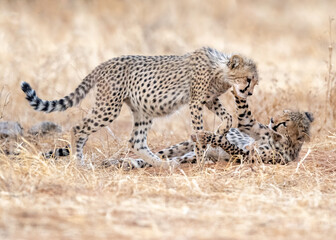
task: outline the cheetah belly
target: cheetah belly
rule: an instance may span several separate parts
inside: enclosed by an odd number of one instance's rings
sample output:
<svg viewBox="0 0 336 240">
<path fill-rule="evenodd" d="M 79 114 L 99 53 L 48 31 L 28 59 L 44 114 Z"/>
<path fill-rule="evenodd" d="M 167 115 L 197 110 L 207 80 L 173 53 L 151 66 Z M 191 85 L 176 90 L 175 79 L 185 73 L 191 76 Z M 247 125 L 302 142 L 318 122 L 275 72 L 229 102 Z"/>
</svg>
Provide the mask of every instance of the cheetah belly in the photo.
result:
<svg viewBox="0 0 336 240">
<path fill-rule="evenodd" d="M 232 144 L 245 151 L 246 151 L 246 146 L 248 146 L 254 143 L 256 141 L 248 135 L 240 131 L 239 129 L 235 128 L 231 128 L 227 134 L 226 137 L 228 141 Z"/>
<path fill-rule="evenodd" d="M 189 102 L 189 89 L 185 90 L 179 89 L 176 90 L 170 89 L 164 92 L 159 90 L 156 95 L 155 93 L 148 95 L 144 96 L 137 93 L 133 94 L 133 98 L 128 99 L 126 102 L 131 108 L 135 112 L 140 112 L 143 116 L 154 117 L 159 117 L 168 115 L 174 112 L 184 105 Z"/>
</svg>

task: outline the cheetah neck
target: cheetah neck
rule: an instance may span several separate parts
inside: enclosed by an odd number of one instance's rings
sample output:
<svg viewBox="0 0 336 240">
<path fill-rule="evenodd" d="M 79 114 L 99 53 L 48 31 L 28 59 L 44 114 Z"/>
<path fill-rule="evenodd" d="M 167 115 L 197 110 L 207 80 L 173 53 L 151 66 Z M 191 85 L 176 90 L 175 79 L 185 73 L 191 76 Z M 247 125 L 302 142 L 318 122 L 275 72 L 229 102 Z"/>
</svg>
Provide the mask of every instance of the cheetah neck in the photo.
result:
<svg viewBox="0 0 336 240">
<path fill-rule="evenodd" d="M 295 161 L 298 157 L 298 156 L 303 144 L 301 143 L 293 143 L 293 141 L 289 138 L 284 138 L 278 141 L 274 141 L 275 144 L 274 145 L 276 150 L 282 157 L 285 161 L 287 163 L 293 161 Z"/>
</svg>

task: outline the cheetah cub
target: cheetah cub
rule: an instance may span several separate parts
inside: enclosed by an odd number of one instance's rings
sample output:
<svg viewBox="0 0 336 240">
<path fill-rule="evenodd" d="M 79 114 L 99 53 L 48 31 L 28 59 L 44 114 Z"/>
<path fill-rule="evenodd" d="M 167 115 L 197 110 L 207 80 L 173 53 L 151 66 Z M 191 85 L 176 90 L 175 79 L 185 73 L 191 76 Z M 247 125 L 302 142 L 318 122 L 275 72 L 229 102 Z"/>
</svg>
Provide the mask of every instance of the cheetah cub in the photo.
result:
<svg viewBox="0 0 336 240">
<path fill-rule="evenodd" d="M 221 103 L 218 97 L 226 92 L 232 85 L 242 99 L 252 94 L 254 87 L 258 82 L 258 75 L 256 65 L 253 61 L 238 55 L 228 55 L 208 47 L 204 47 L 193 52 L 178 56 L 123 56 L 114 58 L 99 65 L 85 78 L 73 92 L 61 99 L 50 101 L 40 99 L 28 83 L 22 82 L 21 87 L 32 107 L 36 110 L 48 113 L 56 111 L 63 111 L 78 104 L 95 85 L 96 87 L 96 102 L 90 113 L 72 129 L 72 148 L 80 164 L 84 166 L 83 148 L 90 134 L 106 126 L 118 117 L 123 103 L 128 105 L 133 114 L 134 120 L 133 130 L 129 142 L 131 148 L 136 152 L 138 156 L 150 165 L 168 167 L 177 163 L 173 161 L 163 161 L 160 157 L 151 152 L 147 145 L 147 133 L 151 126 L 154 118 L 167 115 L 175 111 L 184 104 L 189 104 L 193 128 L 195 132 L 203 131 L 203 122 L 202 113 L 204 106 L 216 114 L 227 126 L 226 131 L 232 126 L 232 118 Z"/>
<path fill-rule="evenodd" d="M 194 135 L 193 139 L 198 141 L 205 145 L 209 144 L 213 147 L 219 147 L 227 153 L 231 155 L 240 155 L 244 161 L 257 162 L 286 164 L 289 162 L 297 160 L 304 142 L 310 140 L 310 133 L 311 125 L 314 120 L 313 114 L 309 112 L 294 111 L 290 110 L 285 110 L 271 119 L 269 125 L 264 125 L 258 122 L 254 117 L 248 105 L 247 99 L 240 98 L 234 91 L 236 106 L 238 117 L 238 128 L 232 128 L 225 136 L 208 132 L 199 132 L 196 138 Z"/>
</svg>

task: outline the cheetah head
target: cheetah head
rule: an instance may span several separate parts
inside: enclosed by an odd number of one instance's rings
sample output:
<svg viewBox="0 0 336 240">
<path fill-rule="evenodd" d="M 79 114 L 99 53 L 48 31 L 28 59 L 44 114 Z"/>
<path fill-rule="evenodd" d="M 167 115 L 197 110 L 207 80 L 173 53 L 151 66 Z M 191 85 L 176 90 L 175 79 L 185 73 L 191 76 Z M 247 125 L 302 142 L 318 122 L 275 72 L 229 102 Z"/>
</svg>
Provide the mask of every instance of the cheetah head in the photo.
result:
<svg viewBox="0 0 336 240">
<path fill-rule="evenodd" d="M 239 55 L 233 55 L 229 60 L 227 64 L 228 69 L 227 76 L 228 81 L 230 82 L 238 96 L 242 98 L 246 98 L 248 96 L 253 94 L 254 87 L 258 84 L 259 79 L 256 64 L 250 59 L 248 59 Z"/>
<path fill-rule="evenodd" d="M 308 112 L 302 112 L 286 110 L 282 112 L 282 113 L 271 119 L 269 126 L 270 129 L 275 132 L 278 137 L 284 138 L 290 140 L 293 144 L 298 143 L 302 144 L 305 140 L 306 141 L 310 139 L 310 128 L 311 124 L 314 120 L 312 113 Z"/>
</svg>

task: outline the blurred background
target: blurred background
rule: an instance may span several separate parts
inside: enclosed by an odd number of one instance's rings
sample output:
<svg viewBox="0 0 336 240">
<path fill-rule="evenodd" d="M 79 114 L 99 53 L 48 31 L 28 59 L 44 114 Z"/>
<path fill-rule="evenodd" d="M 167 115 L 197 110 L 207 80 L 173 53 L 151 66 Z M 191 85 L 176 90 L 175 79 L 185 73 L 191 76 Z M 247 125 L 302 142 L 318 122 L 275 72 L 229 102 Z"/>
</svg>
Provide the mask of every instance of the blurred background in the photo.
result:
<svg viewBox="0 0 336 240">
<path fill-rule="evenodd" d="M 0 0 L 0 121 L 18 121 L 27 130 L 40 121 L 52 121 L 64 127 L 63 133 L 39 137 L 26 135 L 18 140 L 0 139 L 0 239 L 259 239 L 336 239 L 336 159 L 335 155 L 336 143 L 335 118 L 336 92 L 334 63 L 335 55 L 336 20 L 330 25 L 330 17 L 336 17 L 336 0 L 236 0 L 4 0 Z M 113 158 L 134 157 L 127 145 L 133 121 L 128 107 L 124 106 L 121 115 L 109 126 L 91 136 L 84 150 L 89 167 L 80 167 L 68 158 L 47 161 L 39 154 L 64 145 L 71 137 L 68 130 L 84 117 L 94 103 L 95 91 L 91 91 L 81 104 L 64 112 L 47 114 L 33 111 L 20 88 L 21 81 L 28 81 L 41 98 L 51 100 L 63 97 L 75 89 L 86 75 L 100 63 L 114 57 L 130 54 L 157 55 L 185 54 L 203 46 L 209 46 L 226 53 L 240 53 L 255 60 L 258 65 L 260 82 L 249 101 L 255 116 L 260 122 L 267 123 L 271 116 L 284 109 L 312 111 L 316 120 L 312 127 L 313 140 L 304 146 L 298 161 L 285 166 L 279 165 L 248 164 L 236 165 L 226 161 L 202 169 L 185 166 L 171 173 L 156 168 L 126 171 L 100 167 L 100 161 Z M 189 138 L 191 133 L 189 110 L 187 106 L 170 116 L 155 120 L 148 137 L 149 147 L 154 151 Z M 205 110 L 205 129 L 214 131 L 220 121 L 210 112 Z M 229 111 L 236 117 L 233 98 L 229 91 L 220 98 Z M 20 156 L 3 154 L 7 149 L 20 152 Z"/>
<path fill-rule="evenodd" d="M 207 0 L 176 0 L 164 1 L 150 0 L 134 1 L 128 0 L 68 1 L 64 0 L 54 1 L 9 1 L 1 0 L 0 6 L 0 112 L 2 120 L 19 121 L 25 129 L 39 121 L 50 120 L 62 125 L 67 131 L 90 110 L 94 100 L 93 90 L 80 106 L 62 113 L 45 114 L 33 111 L 25 100 L 20 88 L 20 81 L 28 81 L 41 98 L 52 100 L 62 97 L 71 92 L 94 67 L 105 60 L 122 55 L 136 54 L 147 55 L 183 54 L 204 46 L 209 46 L 226 53 L 240 53 L 257 61 L 260 74 L 260 82 L 250 100 L 250 104 L 258 120 L 266 123 L 270 116 L 284 109 L 299 109 L 313 112 L 316 118 L 313 132 L 316 137 L 323 130 L 322 126 L 330 129 L 334 128 L 334 121 L 325 121 L 332 101 L 328 96 L 328 79 L 336 78 L 333 69 L 328 69 L 329 53 L 335 46 L 330 43 L 330 33 L 335 34 L 336 24 L 329 28 L 329 19 L 336 11 L 336 1 L 287 1 Z M 191 132 L 188 108 L 184 107 L 172 116 L 155 120 L 150 139 L 166 139 L 171 143 L 188 138 Z M 115 135 L 126 141 L 130 133 L 132 119 L 128 109 L 124 107 L 121 116 L 109 127 Z M 206 129 L 213 130 L 219 123 L 212 113 L 206 112 Z M 227 92 L 222 98 L 229 111 L 234 115 L 233 97 Z"/>
</svg>

